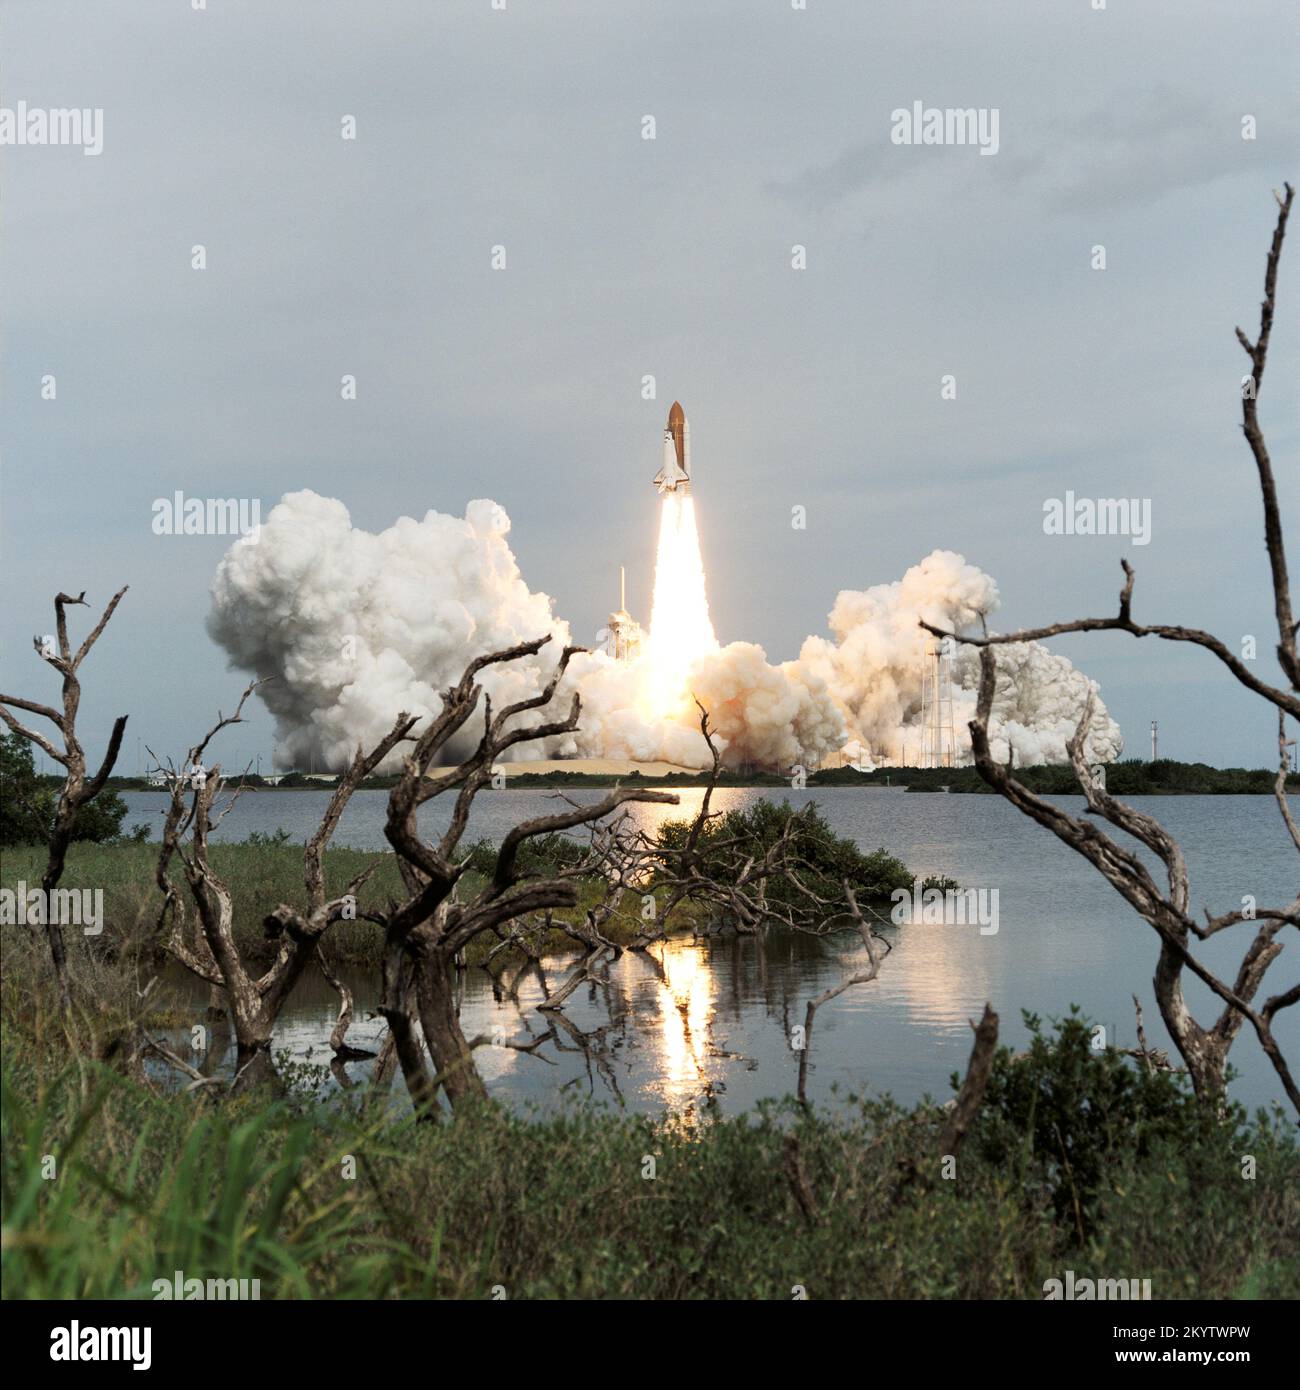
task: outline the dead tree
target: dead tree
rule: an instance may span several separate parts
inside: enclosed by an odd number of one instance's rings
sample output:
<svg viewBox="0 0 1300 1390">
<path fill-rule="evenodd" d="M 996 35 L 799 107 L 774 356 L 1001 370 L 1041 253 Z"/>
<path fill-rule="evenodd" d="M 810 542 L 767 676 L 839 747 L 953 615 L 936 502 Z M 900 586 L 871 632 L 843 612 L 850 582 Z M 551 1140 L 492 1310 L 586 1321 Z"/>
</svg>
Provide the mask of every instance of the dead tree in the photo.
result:
<svg viewBox="0 0 1300 1390">
<path fill-rule="evenodd" d="M 1276 656 L 1290 689 L 1274 686 L 1254 674 L 1218 637 L 1184 625 L 1138 625 L 1131 614 L 1135 573 L 1127 561 L 1121 561 L 1125 576 L 1116 617 L 1079 619 L 1006 635 L 963 636 L 922 622 L 921 626 L 938 637 L 950 637 L 980 649 L 981 679 L 975 717 L 970 726 L 975 764 L 984 782 L 1091 862 L 1161 938 L 1154 988 L 1161 1015 L 1201 1098 L 1217 1105 L 1222 1097 L 1229 1051 L 1243 1024 L 1249 1022 L 1295 1108 L 1300 1112 L 1300 1091 L 1272 1031 L 1276 1014 L 1300 1000 L 1300 983 L 1257 1003 L 1267 970 L 1282 951 L 1281 931 L 1287 926 L 1300 929 L 1300 896 L 1284 907 L 1234 911 L 1199 922 L 1191 913 L 1188 871 L 1180 845 L 1156 820 L 1110 796 L 1095 778 L 1084 751 L 1094 706 L 1092 691 L 1067 751 L 1091 812 L 1147 847 L 1162 863 L 1166 885 L 1159 886 L 1137 854 L 1104 832 L 1093 818 L 1072 816 L 1029 790 L 992 756 L 988 728 L 996 683 L 996 646 L 1078 632 L 1113 631 L 1195 645 L 1211 652 L 1242 685 L 1278 708 L 1281 765 L 1275 789 L 1284 824 L 1299 851 L 1300 835 L 1286 801 L 1287 716 L 1300 721 L 1300 658 L 1274 474 L 1256 411 L 1274 317 L 1277 269 L 1295 190 L 1286 184 L 1268 254 L 1259 333 L 1253 344 L 1239 328 L 1235 332 L 1252 365 L 1242 389 L 1243 430 L 1255 462 L 1263 502 L 1265 543 L 1269 560 L 1278 637 Z M 1192 945 L 1247 922 L 1254 930 L 1232 981 L 1217 976 L 1192 952 Z M 1190 971 L 1216 995 L 1224 1007 L 1208 1026 L 1193 1017 L 1183 996 L 1183 971 Z"/>
<path fill-rule="evenodd" d="M 551 639 L 547 637 L 479 657 L 469 664 L 458 684 L 442 694 L 442 706 L 415 741 L 389 799 L 385 833 L 396 854 L 408 897 L 386 915 L 381 1013 L 388 1023 L 399 1065 L 418 1113 L 432 1114 L 439 1087 L 453 1108 L 483 1098 L 486 1093 L 458 1019 L 454 987 L 456 962 L 473 941 L 530 914 L 574 907 L 579 899 L 573 873 L 534 878 L 519 868 L 519 853 L 529 839 L 594 824 L 630 801 L 677 804 L 676 795 L 639 789 L 616 789 L 598 802 L 526 821 L 512 829 L 502 841 L 490 876 L 471 901 L 461 901 L 457 890 L 470 860 L 455 858 L 476 795 L 487 785 L 502 757 L 513 747 L 570 733 L 577 728 L 581 701 L 574 695 L 567 717 L 528 724 L 519 721 L 550 703 L 576 649 L 566 648 L 542 693 L 494 712 L 476 679 L 485 668 L 536 654 Z M 442 773 L 433 770 L 450 743 L 483 703 L 483 732 L 472 754 Z M 436 843 L 422 837 L 416 815 L 432 798 L 455 791 L 449 826 Z M 417 1021 L 435 1071 L 430 1075 L 413 1025 Z M 414 988 L 414 1018 L 407 992 Z"/>
<path fill-rule="evenodd" d="M 227 783 L 218 764 L 207 770 L 202 759 L 213 738 L 225 727 L 242 721 L 243 706 L 256 688 L 255 682 L 246 689 L 232 717 L 221 716 L 204 738 L 189 750 L 183 768 L 169 768 L 170 795 L 156 875 L 164 899 L 158 923 L 167 950 L 194 975 L 219 989 L 228 1007 L 236 1042 L 235 1090 L 271 1075 L 270 1047 L 276 1020 L 297 981 L 309 964 L 316 963 L 328 981 L 334 978 L 320 955 L 321 940 L 334 922 L 356 919 L 357 894 L 379 864 L 375 860 L 334 899 L 326 893 L 323 854 L 355 789 L 409 733 L 416 718 L 402 714 L 384 738 L 368 752 L 359 749 L 334 790 L 323 819 L 304 849 L 305 908 L 282 905 L 263 920 L 264 936 L 278 944 L 274 961 L 261 973 L 245 955 L 235 937 L 231 892 L 210 863 L 210 835 L 237 800 L 242 787 L 236 787 L 219 812 L 214 808 Z M 184 902 L 169 871 L 173 860 L 179 860 L 196 911 L 197 929 L 188 940 Z M 336 1052 L 342 1050 L 350 1008 L 347 994 L 335 1032 Z"/>
<path fill-rule="evenodd" d="M 118 757 L 127 720 L 125 714 L 115 720 L 103 760 L 95 774 L 88 781 L 86 758 L 75 728 L 81 697 L 79 667 L 105 628 L 126 590 L 125 586 L 113 596 L 93 629 L 74 654 L 68 634 L 65 606 L 86 604 L 84 591 L 75 598 L 61 592 L 55 596 L 56 642 L 40 636 L 33 639 L 36 652 L 62 676 L 62 710 L 14 696 L 0 695 L 0 716 L 10 729 L 29 740 L 65 769 L 65 779 L 56 803 L 48 847 L 47 863 L 42 878 L 42 894 L 46 906 L 46 929 L 63 1012 L 70 1013 L 71 1000 L 65 939 L 50 905 L 51 894 L 62 875 L 69 846 L 73 839 L 78 815 L 102 790 Z M 62 737 L 62 749 L 38 731 L 22 725 L 8 707 L 49 719 Z"/>
</svg>

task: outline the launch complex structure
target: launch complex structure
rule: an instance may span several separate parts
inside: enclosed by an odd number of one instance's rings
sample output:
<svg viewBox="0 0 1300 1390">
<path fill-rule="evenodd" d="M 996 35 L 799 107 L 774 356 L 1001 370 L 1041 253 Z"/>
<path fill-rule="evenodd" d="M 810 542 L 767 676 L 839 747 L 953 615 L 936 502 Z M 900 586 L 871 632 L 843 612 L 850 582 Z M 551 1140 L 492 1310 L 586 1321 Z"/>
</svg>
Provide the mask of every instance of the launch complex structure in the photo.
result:
<svg viewBox="0 0 1300 1390">
<path fill-rule="evenodd" d="M 626 609 L 626 594 L 625 567 L 620 566 L 620 602 L 618 610 L 609 614 L 605 650 L 610 656 L 619 661 L 629 662 L 635 660 L 640 653 L 644 638 L 643 629 Z"/>
<path fill-rule="evenodd" d="M 952 658 L 943 641 L 928 643 L 922 659 L 921 674 L 921 748 L 918 766 L 926 768 L 952 767 L 956 765 L 956 742 L 953 700 Z"/>
</svg>

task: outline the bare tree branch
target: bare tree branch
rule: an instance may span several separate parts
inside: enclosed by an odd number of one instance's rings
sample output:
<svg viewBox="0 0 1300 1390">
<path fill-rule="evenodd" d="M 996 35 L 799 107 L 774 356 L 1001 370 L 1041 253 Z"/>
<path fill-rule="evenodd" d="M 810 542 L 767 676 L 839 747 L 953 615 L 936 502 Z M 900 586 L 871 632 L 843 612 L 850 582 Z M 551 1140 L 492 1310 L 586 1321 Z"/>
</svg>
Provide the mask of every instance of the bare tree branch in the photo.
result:
<svg viewBox="0 0 1300 1390">
<path fill-rule="evenodd" d="M 1068 752 L 1091 813 L 1137 840 L 1160 859 L 1168 886 L 1160 889 L 1138 854 L 1109 837 L 1094 820 L 1073 816 L 1030 791 L 992 757 L 988 727 L 994 696 L 997 646 L 1075 632 L 1114 630 L 1200 645 L 1217 656 L 1239 682 L 1279 709 L 1279 771 L 1273 790 L 1292 842 L 1300 850 L 1300 836 L 1285 793 L 1288 758 L 1285 715 L 1300 719 L 1300 670 L 1286 559 L 1271 462 L 1258 421 L 1257 402 L 1273 323 L 1278 263 L 1295 191 L 1288 183 L 1278 200 L 1279 212 L 1268 257 L 1259 335 L 1253 345 L 1238 328 L 1237 337 L 1252 362 L 1252 375 L 1243 391 L 1243 429 L 1256 463 L 1264 507 L 1266 549 L 1269 557 L 1278 634 L 1277 659 L 1293 689 L 1277 689 L 1256 677 L 1220 640 L 1195 628 L 1138 625 L 1130 617 L 1135 574 L 1126 560 L 1118 616 L 1107 619 L 1082 619 L 1004 635 L 964 636 L 921 622 L 926 631 L 972 645 L 980 650 L 981 677 L 975 716 L 970 725 L 975 766 L 986 783 L 1092 863 L 1161 938 L 1154 984 L 1162 1018 L 1188 1068 L 1198 1095 L 1217 1104 L 1221 1100 L 1230 1046 L 1245 1021 L 1250 1023 L 1294 1107 L 1300 1112 L 1300 1091 L 1271 1029 L 1275 1014 L 1300 998 L 1300 984 L 1254 1007 L 1267 970 L 1283 949 L 1278 935 L 1286 925 L 1300 925 L 1300 896 L 1288 907 L 1235 910 L 1200 924 L 1190 915 L 1188 870 L 1180 846 L 1158 821 L 1109 795 L 1096 781 L 1084 753 L 1094 705 L 1091 688 Z M 1230 986 L 1192 953 L 1191 944 L 1248 921 L 1255 929 Z M 1182 993 L 1182 974 L 1190 970 L 1224 1005 L 1213 1026 L 1205 1027 L 1192 1016 Z M 1139 1009 L 1140 1056 L 1150 1066 L 1152 1055 L 1143 1036 Z"/>
<path fill-rule="evenodd" d="M 125 586 L 115 594 L 74 656 L 68 634 L 66 606 L 85 604 L 85 591 L 75 598 L 61 592 L 55 597 L 58 656 L 48 651 L 39 638 L 34 641 L 38 653 L 62 675 L 62 711 L 17 697 L 0 695 L 0 716 L 11 730 L 30 741 L 67 770 L 55 807 L 48 845 L 47 863 L 42 878 L 42 893 L 46 902 L 61 878 L 80 812 L 101 792 L 120 752 L 127 716 L 120 716 L 114 723 L 103 760 L 97 772 L 87 781 L 86 757 L 75 730 L 81 695 L 79 667 L 107 625 L 126 590 Z M 61 927 L 51 911 L 46 914 L 46 929 L 64 1017 L 71 1014 L 71 995 L 66 946 Z M 59 750 L 49 738 L 21 724 L 10 712 L 8 705 L 49 719 L 62 735 L 63 749 Z"/>
</svg>

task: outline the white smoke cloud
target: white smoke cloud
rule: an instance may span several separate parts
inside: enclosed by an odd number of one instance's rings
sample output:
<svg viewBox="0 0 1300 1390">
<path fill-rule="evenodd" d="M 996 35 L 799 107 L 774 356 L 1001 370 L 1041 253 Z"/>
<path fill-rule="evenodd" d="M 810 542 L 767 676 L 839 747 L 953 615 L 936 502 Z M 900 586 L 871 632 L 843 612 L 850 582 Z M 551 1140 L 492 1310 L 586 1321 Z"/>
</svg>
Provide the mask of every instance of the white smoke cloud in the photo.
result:
<svg viewBox="0 0 1300 1390">
<path fill-rule="evenodd" d="M 990 727 L 990 748 L 995 759 L 1005 763 L 1013 751 L 1016 766 L 1067 762 L 1066 744 L 1074 735 L 1090 688 L 1098 688 L 1067 659 L 1035 643 L 1014 643 L 996 648 L 997 673 Z M 978 654 L 973 648 L 962 648 L 954 663 L 955 681 L 970 694 L 968 699 L 955 701 L 959 740 L 964 756 L 969 757 L 970 743 L 967 725 L 974 713 L 980 675 Z M 1118 759 L 1124 747 L 1120 729 L 1098 696 L 1084 745 L 1089 763 L 1108 763 Z"/>
<path fill-rule="evenodd" d="M 644 680 L 640 661 L 621 662 L 597 650 L 574 657 L 567 682 L 580 692 L 582 699 L 580 729 L 560 754 L 587 757 L 625 758 L 631 761 L 663 761 L 686 767 L 704 766 L 712 759 L 697 723 L 647 720 L 637 708 Z"/>
<path fill-rule="evenodd" d="M 282 764 L 302 767 L 313 754 L 324 765 L 340 767 L 360 744 L 372 744 L 389 730 L 399 710 L 425 717 L 440 708 L 440 691 L 458 681 L 469 658 L 551 633 L 555 639 L 534 658 L 486 669 L 480 681 L 496 706 L 539 693 L 569 637 L 568 626 L 554 617 L 550 598 L 527 589 L 506 539 L 511 524 L 503 509 L 488 500 L 470 502 L 464 520 L 429 511 L 420 522 L 404 517 L 377 536 L 355 527 L 343 503 L 304 491 L 286 494 L 254 537 L 236 543 L 221 561 L 213 583 L 209 633 L 227 651 L 232 665 L 269 680 L 259 693 L 276 720 Z M 467 752 L 481 731 L 477 724 L 462 731 L 453 755 Z"/>
<path fill-rule="evenodd" d="M 960 634 L 978 630 L 979 619 L 997 610 L 1001 600 L 994 580 L 954 552 L 937 549 L 895 582 L 839 593 L 828 621 L 835 640 L 814 636 L 804 642 L 798 665 L 822 678 L 843 714 L 849 734 L 880 760 L 916 762 L 920 753 L 922 678 L 926 652 L 936 640 L 917 625 L 919 619 Z M 1065 747 L 1081 716 L 1089 682 L 1068 660 L 1035 643 L 1019 643 L 997 648 L 998 676 L 990 725 L 990 741 L 994 755 L 1005 761 L 1012 744 L 1017 765 L 1067 761 Z M 979 676 L 978 654 L 972 649 L 958 646 L 953 661 L 953 721 L 959 762 L 970 762 L 969 721 L 974 712 Z M 1123 750 L 1120 730 L 1098 698 L 1086 744 L 1091 762 L 1111 762 Z"/>
<path fill-rule="evenodd" d="M 761 646 L 736 641 L 698 663 L 692 675 L 692 690 L 710 713 L 710 722 L 726 745 L 727 762 L 750 761 L 787 772 L 794 766 L 815 767 L 844 744 L 847 727 L 822 677 L 791 662 L 771 667 Z"/>
<path fill-rule="evenodd" d="M 540 693 L 570 635 L 548 596 L 528 589 L 507 542 L 510 521 L 491 501 L 471 501 L 462 519 L 429 511 L 420 522 L 405 517 L 377 535 L 355 527 L 344 504 L 303 490 L 284 496 L 255 538 L 238 541 L 221 561 L 214 579 L 208 629 L 236 667 L 268 679 L 260 694 L 276 720 L 282 765 L 341 766 L 359 745 L 378 741 L 401 709 L 423 718 L 440 708 L 440 692 L 457 680 L 471 657 L 551 633 L 554 640 L 532 659 L 485 669 L 480 680 L 496 706 Z M 994 580 L 949 551 L 936 551 L 895 583 L 839 594 L 829 621 L 834 638 L 809 637 L 798 660 L 773 666 L 759 646 L 737 641 L 700 657 L 691 671 L 690 687 L 707 708 L 728 762 L 813 768 L 854 736 L 881 756 L 919 747 L 920 680 L 925 639 L 917 618 L 964 630 L 999 603 Z M 705 765 L 710 758 L 692 706 L 674 723 L 647 719 L 637 709 L 645 672 L 595 650 L 575 657 L 548 715 L 565 713 L 573 690 L 582 694 L 581 726 L 574 734 L 511 750 L 523 759 L 581 756 Z M 1062 760 L 1086 693 L 1086 679 L 1066 661 L 1033 644 L 999 649 L 1000 676 L 992 732 L 995 752 L 1011 738 L 1020 763 Z M 978 662 L 965 650 L 954 660 L 956 733 L 965 752 Z M 1100 705 L 1092 727 L 1095 758 L 1105 762 L 1120 750 L 1119 731 Z M 462 757 L 477 739 L 480 726 L 474 720 L 448 754 Z"/>
</svg>

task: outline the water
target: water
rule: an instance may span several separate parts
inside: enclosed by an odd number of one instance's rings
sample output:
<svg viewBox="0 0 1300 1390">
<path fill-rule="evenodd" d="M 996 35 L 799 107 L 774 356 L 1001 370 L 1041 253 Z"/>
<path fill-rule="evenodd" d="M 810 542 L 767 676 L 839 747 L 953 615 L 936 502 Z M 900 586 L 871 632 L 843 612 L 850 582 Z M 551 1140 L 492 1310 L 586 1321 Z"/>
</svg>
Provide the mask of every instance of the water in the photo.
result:
<svg viewBox="0 0 1300 1390">
<path fill-rule="evenodd" d="M 989 1000 L 1001 1016 L 1003 1041 L 1019 1046 L 1027 1040 L 1020 1010 L 1055 1017 L 1077 1003 L 1120 1047 L 1136 1045 L 1132 994 L 1142 1000 L 1149 1045 L 1169 1048 L 1150 986 L 1157 953 L 1156 935 L 1084 860 L 996 795 L 911 794 L 884 789 L 821 788 L 804 791 L 733 789 L 714 794 L 716 809 L 747 805 L 762 797 L 817 802 L 832 828 L 869 850 L 883 846 L 920 875 L 946 874 L 967 887 L 998 889 L 998 931 L 982 935 L 978 927 L 906 925 L 886 931 L 893 945 L 876 982 L 852 987 L 818 1012 L 812 1050 L 809 1095 L 890 1092 L 904 1102 L 947 1094 L 948 1075 L 965 1067 L 971 1044 L 969 1023 Z M 803 1021 L 805 1004 L 861 963 L 862 951 L 852 934 L 817 940 L 773 931 L 764 939 L 679 940 L 655 950 L 657 963 L 626 955 L 609 969 L 608 988 L 585 986 L 569 1000 L 556 1034 L 531 1053 L 494 1046 L 480 1047 L 475 1058 L 494 1095 L 547 1107 L 580 1093 L 651 1111 L 711 1101 L 733 1113 L 795 1090 L 799 1057 L 789 1046 L 790 1029 Z M 1193 907 L 1224 913 L 1252 894 L 1259 905 L 1283 905 L 1297 892 L 1297 858 L 1271 797 L 1134 797 L 1133 804 L 1156 815 L 1180 841 L 1190 865 Z M 524 981 L 517 1003 L 496 999 L 486 973 L 473 969 L 465 977 L 461 1020 L 467 1036 L 483 1033 L 526 1044 L 550 1029 L 537 980 Z M 288 791 L 247 793 L 220 827 L 218 839 L 284 829 L 301 841 L 317 826 L 328 792 Z M 314 974 L 303 981 L 281 1020 L 276 1043 L 302 1060 L 325 1064 L 337 998 Z M 477 799 L 467 838 L 498 839 L 520 819 L 564 807 L 546 791 L 486 791 Z M 1281 1087 L 1247 1024 L 1234 1046 L 1235 1097 L 1252 1106 L 1282 1098 Z M 382 850 L 385 792 L 356 793 L 335 836 L 338 844 Z M 383 1035 L 383 1023 L 365 1016 L 377 999 L 370 972 L 351 973 L 358 1012 L 348 1039 L 357 1047 L 372 1047 Z M 1243 925 L 1197 948 L 1205 962 L 1231 978 L 1251 930 Z M 1289 929 L 1265 992 L 1276 994 L 1296 980 L 1300 946 Z M 637 812 L 647 827 L 694 812 L 703 794 L 683 790 L 680 808 L 646 806 Z M 1274 1031 L 1293 1064 L 1300 1062 L 1300 1025 L 1293 1010 L 1280 1014 Z M 1188 975 L 1184 986 L 1193 1012 L 1204 1024 L 1217 1016 L 1208 990 Z M 132 817 L 157 826 L 161 794 L 129 793 Z M 423 829 L 436 834 L 451 809 L 435 800 L 424 809 Z M 598 801 L 602 791 L 566 792 L 576 801 Z M 1083 798 L 1053 799 L 1078 813 Z M 355 1063 L 347 1075 L 361 1081 L 368 1064 Z M 564 971 L 559 961 L 547 965 L 553 984 Z"/>
</svg>

